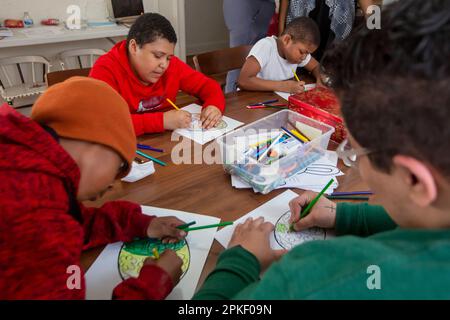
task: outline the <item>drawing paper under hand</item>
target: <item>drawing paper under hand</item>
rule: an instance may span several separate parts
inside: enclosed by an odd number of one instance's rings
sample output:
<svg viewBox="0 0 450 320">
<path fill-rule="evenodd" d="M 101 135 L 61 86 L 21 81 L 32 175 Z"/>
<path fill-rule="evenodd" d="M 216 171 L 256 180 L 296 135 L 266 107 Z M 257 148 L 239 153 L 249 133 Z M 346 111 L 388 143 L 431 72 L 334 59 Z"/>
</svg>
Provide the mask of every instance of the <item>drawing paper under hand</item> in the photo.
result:
<svg viewBox="0 0 450 320">
<path fill-rule="evenodd" d="M 125 245 L 121 242 L 108 245 L 102 252 L 94 263 L 87 272 L 85 276 L 86 284 L 86 298 L 92 300 L 107 300 L 111 299 L 114 288 L 125 279 L 131 276 L 136 276 L 142 266 L 143 260 L 149 256 L 153 256 L 153 248 L 157 248 L 161 254 L 165 248 L 174 249 L 183 261 L 183 274 L 182 278 L 167 299 L 175 299 L 186 300 L 191 298 L 194 293 L 202 270 L 212 244 L 217 228 L 206 229 L 190 232 L 184 241 L 174 245 L 167 245 L 151 239 L 146 239 L 135 241 Z M 191 213 L 153 207 L 142 207 L 143 213 L 148 215 L 165 216 L 175 216 L 186 222 L 192 221 L 196 221 L 198 225 L 206 225 L 215 224 L 220 222 L 219 218 Z"/>
<path fill-rule="evenodd" d="M 225 116 L 223 116 L 222 119 L 225 124 L 221 124 L 222 129 L 214 128 L 207 130 L 199 130 L 179 129 L 175 130 L 175 133 L 190 139 L 201 145 L 203 145 L 235 129 L 243 124 L 243 123 Z M 194 115 L 200 114 L 202 110 L 201 106 L 196 104 L 192 104 L 180 109 L 189 112 Z M 197 122 L 198 122 L 198 119 L 192 119 Z"/>
</svg>

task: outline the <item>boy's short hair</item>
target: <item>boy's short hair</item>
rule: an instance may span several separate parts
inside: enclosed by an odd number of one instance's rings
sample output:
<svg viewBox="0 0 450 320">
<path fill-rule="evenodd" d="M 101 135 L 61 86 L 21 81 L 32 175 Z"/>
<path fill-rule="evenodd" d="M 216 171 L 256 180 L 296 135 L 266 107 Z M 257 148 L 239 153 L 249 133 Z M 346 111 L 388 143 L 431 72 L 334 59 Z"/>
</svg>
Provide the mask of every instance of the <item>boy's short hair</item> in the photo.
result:
<svg viewBox="0 0 450 320">
<path fill-rule="evenodd" d="M 396 155 L 402 155 L 409 156 L 428 164 L 450 179 L 450 155 L 448 150 L 450 146 L 450 89 L 450 78 L 432 82 L 415 77 L 396 77 L 389 74 L 376 79 L 370 78 L 355 82 L 351 90 L 341 95 L 342 112 L 349 130 L 358 143 L 371 151 L 369 158 L 374 166 L 385 172 L 389 172 L 392 165 L 392 158 Z"/>
<path fill-rule="evenodd" d="M 340 97 L 343 114 L 350 132 L 363 147 L 375 151 L 368 157 L 374 165 L 388 173 L 392 165 L 392 157 L 397 154 L 411 156 L 431 165 L 450 178 L 450 156 L 448 149 L 450 138 L 450 94 L 448 88 L 450 84 L 450 42 L 450 2 L 438 0 L 403 0 L 388 6 L 382 13 L 380 30 L 369 30 L 364 26 L 342 43 L 327 52 L 322 61 L 322 66 L 331 79 L 330 83 Z"/>
<path fill-rule="evenodd" d="M 174 44 L 177 43 L 177 38 L 176 33 L 173 27 L 168 19 L 161 15 L 157 13 L 146 13 L 141 15 L 131 27 L 127 39 L 127 47 L 132 39 L 134 39 L 141 49 L 146 43 L 151 43 L 158 39 L 165 39 Z"/>
<path fill-rule="evenodd" d="M 287 34 L 291 36 L 294 41 L 299 41 L 304 42 L 318 46 L 319 46 L 320 42 L 320 31 L 315 21 L 308 17 L 299 17 L 292 20 L 286 27 L 282 35 Z"/>
</svg>

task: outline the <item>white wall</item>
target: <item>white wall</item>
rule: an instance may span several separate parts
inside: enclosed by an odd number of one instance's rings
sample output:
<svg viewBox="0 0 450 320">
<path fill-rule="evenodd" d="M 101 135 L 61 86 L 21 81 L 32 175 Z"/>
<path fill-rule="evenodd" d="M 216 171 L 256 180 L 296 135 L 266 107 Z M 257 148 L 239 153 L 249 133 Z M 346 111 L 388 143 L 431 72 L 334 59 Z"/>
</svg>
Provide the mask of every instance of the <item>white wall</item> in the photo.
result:
<svg viewBox="0 0 450 320">
<path fill-rule="evenodd" d="M 186 45 L 187 55 L 191 55 L 195 54 L 229 47 L 229 38 L 228 31 L 225 24 L 223 16 L 223 0 L 185 0 L 186 39 Z"/>
<path fill-rule="evenodd" d="M 30 15 L 34 20 L 35 24 L 39 24 L 42 19 L 51 18 L 56 18 L 64 20 L 68 17 L 66 10 L 69 5 L 78 5 L 81 9 L 82 19 L 99 20 L 107 18 L 108 14 L 106 2 L 108 0 L 38 0 L 0 0 L 0 20 L 4 20 L 5 18 L 22 19 L 24 11 L 28 11 Z"/>
<path fill-rule="evenodd" d="M 35 23 L 35 25 L 39 25 L 42 19 L 53 18 L 57 18 L 63 21 L 68 17 L 66 10 L 69 5 L 80 5 L 81 11 L 82 19 L 95 20 L 106 20 L 109 15 L 108 7 L 112 1 L 108 0 L 16 0 L 0 0 L 0 20 L 2 23 L 5 18 L 22 19 L 25 11 L 28 11 Z M 178 36 L 179 40 L 176 50 L 176 54 L 184 60 L 186 52 L 185 45 L 184 8 L 184 0 L 143 0 L 145 12 L 159 12 L 168 18 L 173 25 Z M 103 48 L 109 43 L 100 43 L 99 48 Z M 76 47 L 80 47 L 80 44 Z"/>
<path fill-rule="evenodd" d="M 109 13 L 107 9 L 109 0 L 0 0 L 0 22 L 7 18 L 16 19 L 22 19 L 24 11 L 28 11 L 31 17 L 34 19 L 35 25 L 39 25 L 42 19 L 51 18 L 57 18 L 64 21 L 68 16 L 66 12 L 67 7 L 72 4 L 79 5 L 81 9 L 82 19 L 97 20 L 104 20 L 108 17 Z M 68 50 L 87 48 L 99 48 L 107 51 L 114 45 L 106 39 L 65 42 L 42 45 L 36 45 L 20 47 L 2 48 L 0 39 L 0 58 L 27 55 L 41 55 L 52 61 L 53 66 L 52 70 L 57 70 L 59 66 L 54 59 L 58 53 Z M 185 10 L 184 0 L 143 0 L 144 4 L 144 10 L 147 12 L 159 12 L 170 20 L 173 25 L 179 40 L 174 54 L 185 60 L 186 55 L 185 38 Z M 28 101 L 19 101 L 16 105 L 30 104 L 34 102 L 32 100 Z M 114 39 L 114 41 L 119 41 L 125 38 L 119 37 Z M 4 102 L 0 97 L 0 104 Z"/>
</svg>

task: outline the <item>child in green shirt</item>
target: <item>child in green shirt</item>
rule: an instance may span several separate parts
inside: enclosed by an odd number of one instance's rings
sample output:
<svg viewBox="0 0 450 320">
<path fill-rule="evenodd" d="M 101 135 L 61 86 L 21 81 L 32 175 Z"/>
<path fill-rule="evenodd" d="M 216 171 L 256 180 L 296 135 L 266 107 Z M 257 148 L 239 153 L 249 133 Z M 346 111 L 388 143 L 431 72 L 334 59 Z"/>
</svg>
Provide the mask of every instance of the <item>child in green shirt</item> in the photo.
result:
<svg viewBox="0 0 450 320">
<path fill-rule="evenodd" d="M 310 242 L 296 247 L 288 253 L 271 250 L 268 237 L 274 226 L 260 219 L 250 220 L 236 227 L 228 249 L 220 257 L 216 268 L 206 280 L 194 299 L 450 299 L 450 166 L 449 145 L 450 93 L 448 89 L 450 78 L 450 44 L 442 40 L 450 37 L 450 16 L 438 18 L 439 13 L 450 11 L 450 3 L 439 1 L 405 0 L 392 5 L 382 13 L 382 30 L 362 29 L 328 54 L 323 63 L 331 78 L 331 82 L 342 103 L 342 110 L 350 135 L 339 151 L 341 156 L 358 168 L 361 176 L 375 194 L 372 201 L 382 206 L 337 204 L 322 197 L 309 215 L 295 224 L 295 230 L 303 230 L 310 227 L 335 228 L 338 238 L 331 240 Z M 301 208 L 310 202 L 315 195 L 308 192 L 290 202 L 292 223 L 298 221 Z"/>
</svg>

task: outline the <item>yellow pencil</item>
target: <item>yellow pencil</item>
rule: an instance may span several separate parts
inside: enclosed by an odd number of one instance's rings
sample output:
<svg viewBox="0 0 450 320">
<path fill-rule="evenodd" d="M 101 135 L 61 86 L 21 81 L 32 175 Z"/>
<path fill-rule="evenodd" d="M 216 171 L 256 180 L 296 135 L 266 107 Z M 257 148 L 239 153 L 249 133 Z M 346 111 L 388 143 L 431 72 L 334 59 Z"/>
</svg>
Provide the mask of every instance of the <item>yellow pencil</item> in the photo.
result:
<svg viewBox="0 0 450 320">
<path fill-rule="evenodd" d="M 180 110 L 180 108 L 179 108 L 168 98 L 166 98 L 167 102 L 177 110 Z"/>
<path fill-rule="evenodd" d="M 306 137 L 299 133 L 297 130 L 293 129 L 292 131 L 291 129 L 291 133 L 298 137 L 300 139 L 305 142 L 309 142 L 310 140 Z"/>
<path fill-rule="evenodd" d="M 297 75 L 296 71 L 294 69 L 291 71 L 293 71 L 295 79 L 298 81 L 296 82 L 300 82 L 300 80 L 298 76 Z"/>
<path fill-rule="evenodd" d="M 152 253 L 153 251 L 153 255 L 156 260 L 158 260 L 160 256 L 159 257 L 159 253 L 157 249 L 158 248 L 153 248 Z"/>
</svg>

